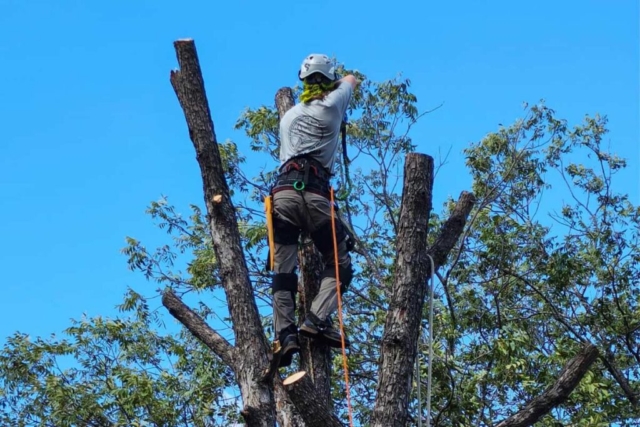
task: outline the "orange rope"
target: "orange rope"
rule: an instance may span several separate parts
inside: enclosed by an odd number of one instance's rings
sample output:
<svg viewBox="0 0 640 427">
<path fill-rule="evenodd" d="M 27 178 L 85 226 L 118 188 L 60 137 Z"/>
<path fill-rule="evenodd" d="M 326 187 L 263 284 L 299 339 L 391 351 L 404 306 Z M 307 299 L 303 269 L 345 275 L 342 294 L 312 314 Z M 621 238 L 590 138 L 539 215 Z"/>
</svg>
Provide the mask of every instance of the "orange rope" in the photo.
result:
<svg viewBox="0 0 640 427">
<path fill-rule="evenodd" d="M 330 192 L 332 230 L 333 232 L 334 260 L 335 266 L 338 309 L 338 314 L 340 327 L 342 347 L 342 353 L 346 390 L 348 411 L 350 426 L 353 427 L 353 417 L 350 399 L 349 373 L 348 368 L 348 364 L 345 346 L 345 337 L 342 313 L 342 304 L 340 288 L 339 267 L 338 245 L 336 231 L 334 207 L 334 194 L 332 186 Z"/>
</svg>

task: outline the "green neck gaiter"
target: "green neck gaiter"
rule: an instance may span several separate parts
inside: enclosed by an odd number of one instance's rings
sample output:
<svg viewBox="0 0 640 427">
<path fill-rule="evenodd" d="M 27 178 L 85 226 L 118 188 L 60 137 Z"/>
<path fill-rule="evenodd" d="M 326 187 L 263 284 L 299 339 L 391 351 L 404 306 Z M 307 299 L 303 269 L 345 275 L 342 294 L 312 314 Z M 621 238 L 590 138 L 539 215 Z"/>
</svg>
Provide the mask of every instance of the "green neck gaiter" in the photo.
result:
<svg viewBox="0 0 640 427">
<path fill-rule="evenodd" d="M 320 99 L 324 93 L 332 90 L 335 86 L 335 82 L 311 84 L 303 82 L 303 90 L 300 96 L 300 101 L 306 103 L 314 99 Z"/>
</svg>

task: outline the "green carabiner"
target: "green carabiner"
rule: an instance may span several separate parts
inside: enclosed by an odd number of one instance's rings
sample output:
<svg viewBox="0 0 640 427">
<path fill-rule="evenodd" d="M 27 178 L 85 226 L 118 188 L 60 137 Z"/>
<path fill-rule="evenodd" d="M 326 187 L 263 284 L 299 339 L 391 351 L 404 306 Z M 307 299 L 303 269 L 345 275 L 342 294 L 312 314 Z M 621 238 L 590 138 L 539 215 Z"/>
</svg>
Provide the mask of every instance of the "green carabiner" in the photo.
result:
<svg viewBox="0 0 640 427">
<path fill-rule="evenodd" d="M 304 182 L 300 181 L 295 181 L 293 185 L 293 188 L 298 191 L 300 191 L 304 190 L 305 186 Z"/>
</svg>

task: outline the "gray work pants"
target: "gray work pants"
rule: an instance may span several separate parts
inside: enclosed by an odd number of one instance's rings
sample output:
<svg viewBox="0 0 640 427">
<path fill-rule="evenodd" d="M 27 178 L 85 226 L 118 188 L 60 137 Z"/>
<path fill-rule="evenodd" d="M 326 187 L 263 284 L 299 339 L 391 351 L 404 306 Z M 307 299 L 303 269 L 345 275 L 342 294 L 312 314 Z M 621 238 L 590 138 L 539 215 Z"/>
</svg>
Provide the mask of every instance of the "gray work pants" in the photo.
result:
<svg viewBox="0 0 640 427">
<path fill-rule="evenodd" d="M 274 226 L 275 238 L 274 273 L 292 273 L 297 265 L 298 237 L 302 229 L 312 234 L 316 232 L 314 242 L 322 254 L 325 268 L 335 270 L 333 235 L 331 219 L 330 200 L 323 196 L 305 191 L 301 192 L 294 190 L 282 190 L 273 195 L 273 217 L 274 223 L 280 221 L 279 226 Z M 336 279 L 332 277 L 326 277 L 321 282 L 319 292 L 312 303 L 311 312 L 324 321 L 337 310 L 337 298 Z M 287 291 L 277 291 L 273 296 L 273 307 L 274 327 L 277 334 L 284 329 L 295 324 L 295 317 L 293 295 Z M 344 236 L 338 243 L 338 261 L 341 266 L 347 268 L 351 265 L 351 261 Z M 335 222 L 337 227 L 340 220 L 336 214 Z M 276 243 L 285 239 L 288 244 Z"/>
</svg>

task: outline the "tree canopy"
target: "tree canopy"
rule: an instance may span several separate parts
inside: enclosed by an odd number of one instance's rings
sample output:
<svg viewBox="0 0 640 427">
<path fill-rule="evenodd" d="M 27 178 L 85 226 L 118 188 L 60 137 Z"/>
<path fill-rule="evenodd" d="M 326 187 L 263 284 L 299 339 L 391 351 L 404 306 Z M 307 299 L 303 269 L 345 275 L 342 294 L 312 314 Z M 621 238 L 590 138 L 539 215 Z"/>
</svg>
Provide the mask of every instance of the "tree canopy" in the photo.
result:
<svg viewBox="0 0 640 427">
<path fill-rule="evenodd" d="M 587 115 L 581 123 L 567 123 L 542 101 L 523 108 L 522 118 L 479 139 L 464 150 L 474 202 L 462 232 L 436 270 L 433 324 L 429 325 L 427 306 L 422 307 L 417 373 L 412 380 L 406 423 L 414 425 L 430 416 L 431 426 L 499 425 L 554 384 L 565 365 L 589 343 L 599 352 L 574 390 L 538 420 L 540 426 L 574 425 L 589 426 L 629 425 L 639 419 L 640 375 L 640 209 L 617 189 L 616 175 L 627 162 L 607 150 L 607 115 Z M 214 426 L 245 422 L 250 415 L 241 414 L 237 367 L 231 370 L 227 344 L 234 344 L 244 325 L 234 323 L 225 306 L 222 278 L 229 274 L 218 251 L 212 239 L 211 214 L 194 202 L 186 218 L 164 198 L 149 205 L 148 214 L 167 235 L 167 244 L 152 250 L 131 236 L 123 250 L 130 268 L 157 284 L 166 304 L 166 289 L 197 306 L 191 313 L 209 323 L 234 329 L 234 335 L 221 333 L 205 343 L 182 326 L 166 327 L 170 318 L 149 289 L 132 289 L 124 298 L 121 317 L 74 320 L 63 338 L 31 338 L 18 332 L 6 342 L 0 356 L 0 420 L 3 425 L 30 426 Z M 348 355 L 351 403 L 357 424 L 369 425 L 375 406 L 387 317 L 392 308 L 403 198 L 404 160 L 418 148 L 420 137 L 411 128 L 430 111 L 421 113 L 409 79 L 398 77 L 377 83 L 356 72 L 362 82 L 349 109 L 348 139 L 350 163 L 341 162 L 335 185 L 339 190 L 341 215 L 356 233 L 355 278 L 344 300 L 345 327 L 352 343 Z M 253 153 L 242 153 L 235 141 L 218 143 L 224 178 L 235 208 L 242 251 L 261 326 L 271 340 L 269 272 L 265 271 L 266 231 L 262 202 L 277 169 L 279 112 L 276 104 L 247 109 L 239 117 L 236 127 L 245 133 Z M 329 404 L 342 422 L 347 421 L 341 353 L 314 348 L 327 361 Z M 452 197 L 429 215 L 425 247 L 435 247 L 457 206 Z M 269 160 L 265 170 L 247 170 L 247 155 Z M 293 411 L 284 415 L 281 408 L 278 420 L 283 425 L 305 425 Z M 429 362 L 432 370 L 431 414 L 426 414 L 426 390 Z M 433 360 L 428 360 L 426 332 L 433 331 Z M 214 203 L 204 176 L 207 209 Z M 308 249 L 301 240 L 301 255 Z M 416 395 L 420 384 L 422 402 Z"/>
</svg>

